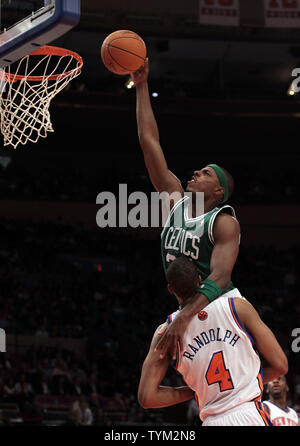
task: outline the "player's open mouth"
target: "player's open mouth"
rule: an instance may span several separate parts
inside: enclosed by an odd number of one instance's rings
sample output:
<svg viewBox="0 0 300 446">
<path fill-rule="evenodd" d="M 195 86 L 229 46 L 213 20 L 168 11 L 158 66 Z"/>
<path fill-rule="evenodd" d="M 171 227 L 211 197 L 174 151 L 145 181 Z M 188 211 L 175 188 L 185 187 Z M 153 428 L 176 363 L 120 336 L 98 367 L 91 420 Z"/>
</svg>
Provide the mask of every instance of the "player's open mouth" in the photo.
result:
<svg viewBox="0 0 300 446">
<path fill-rule="evenodd" d="M 188 180 L 188 184 L 196 182 L 196 180 L 194 176 L 192 176 L 192 178 L 189 182 Z"/>
</svg>

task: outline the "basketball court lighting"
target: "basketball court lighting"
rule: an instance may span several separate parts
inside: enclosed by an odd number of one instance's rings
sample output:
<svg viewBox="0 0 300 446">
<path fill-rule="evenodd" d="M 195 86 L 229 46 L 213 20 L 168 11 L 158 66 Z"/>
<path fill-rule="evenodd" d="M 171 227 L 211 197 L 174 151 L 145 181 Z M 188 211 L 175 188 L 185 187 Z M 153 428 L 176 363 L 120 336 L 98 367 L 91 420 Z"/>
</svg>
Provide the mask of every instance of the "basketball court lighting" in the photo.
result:
<svg viewBox="0 0 300 446">
<path fill-rule="evenodd" d="M 296 81 L 298 79 L 296 79 L 292 81 L 287 91 L 287 95 L 292 96 L 296 95 L 299 91 L 299 89 L 298 85 Z"/>
<path fill-rule="evenodd" d="M 296 93 L 293 87 L 293 84 L 291 84 L 287 92 L 288 95 L 290 96 L 294 96 Z"/>
<path fill-rule="evenodd" d="M 134 83 L 132 79 L 130 77 L 125 84 L 125 87 L 128 89 L 130 89 L 134 87 Z"/>
</svg>

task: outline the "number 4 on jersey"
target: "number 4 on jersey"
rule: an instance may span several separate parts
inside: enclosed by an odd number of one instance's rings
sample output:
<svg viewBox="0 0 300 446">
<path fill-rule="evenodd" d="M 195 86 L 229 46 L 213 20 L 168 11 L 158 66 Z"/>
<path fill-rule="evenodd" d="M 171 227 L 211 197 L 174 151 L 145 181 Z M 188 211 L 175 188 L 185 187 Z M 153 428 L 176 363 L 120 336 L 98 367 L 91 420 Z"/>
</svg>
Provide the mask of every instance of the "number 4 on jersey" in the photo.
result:
<svg viewBox="0 0 300 446">
<path fill-rule="evenodd" d="M 222 350 L 213 354 L 206 373 L 206 378 L 208 385 L 213 385 L 211 384 L 219 383 L 220 391 L 230 390 L 234 388 L 232 380 L 230 374 L 229 369 L 227 369 L 225 365 Z"/>
</svg>

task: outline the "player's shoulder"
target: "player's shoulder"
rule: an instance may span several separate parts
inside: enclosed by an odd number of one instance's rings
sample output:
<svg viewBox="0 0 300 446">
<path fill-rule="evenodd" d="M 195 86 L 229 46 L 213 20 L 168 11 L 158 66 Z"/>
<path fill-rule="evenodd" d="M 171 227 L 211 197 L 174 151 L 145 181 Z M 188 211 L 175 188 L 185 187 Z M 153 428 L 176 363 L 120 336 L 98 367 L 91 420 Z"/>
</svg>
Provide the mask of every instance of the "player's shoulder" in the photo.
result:
<svg viewBox="0 0 300 446">
<path fill-rule="evenodd" d="M 221 234 L 227 233 L 228 235 L 233 234 L 240 234 L 240 225 L 238 221 L 235 216 L 232 215 L 227 213 L 220 212 L 216 215 L 214 225 L 214 236 L 223 235 Z"/>
<path fill-rule="evenodd" d="M 299 416 L 295 409 L 294 409 L 291 407 L 287 406 L 287 408 L 290 412 L 291 414 L 298 418 L 299 418 Z"/>
<path fill-rule="evenodd" d="M 236 296 L 232 297 L 236 311 L 255 311 L 255 309 L 253 306 L 245 297 L 241 296 Z"/>
<path fill-rule="evenodd" d="M 266 412 L 270 415 L 270 408 L 271 410 L 270 405 L 269 403 L 271 403 L 267 400 L 263 400 L 265 401 L 262 401 L 263 406 Z"/>
<path fill-rule="evenodd" d="M 229 207 L 230 209 L 228 212 L 228 207 L 222 207 L 215 210 L 215 220 L 216 222 L 220 221 L 224 222 L 225 221 L 231 223 L 235 225 L 239 225 L 236 215 L 233 209 L 234 208 Z"/>
<path fill-rule="evenodd" d="M 236 313 L 242 324 L 246 326 L 250 321 L 256 321 L 259 317 L 257 312 L 253 305 L 245 298 L 243 297 L 233 297 L 233 301 L 234 309 Z"/>
<path fill-rule="evenodd" d="M 270 405 L 270 401 L 266 400 L 264 400 L 262 401 L 263 405 L 265 405 L 269 407 Z"/>
<path fill-rule="evenodd" d="M 232 217 L 237 218 L 236 215 L 235 209 L 230 205 L 228 204 L 223 204 L 223 205 L 216 207 L 211 211 L 212 213 L 218 216 L 221 215 L 227 215 Z"/>
</svg>

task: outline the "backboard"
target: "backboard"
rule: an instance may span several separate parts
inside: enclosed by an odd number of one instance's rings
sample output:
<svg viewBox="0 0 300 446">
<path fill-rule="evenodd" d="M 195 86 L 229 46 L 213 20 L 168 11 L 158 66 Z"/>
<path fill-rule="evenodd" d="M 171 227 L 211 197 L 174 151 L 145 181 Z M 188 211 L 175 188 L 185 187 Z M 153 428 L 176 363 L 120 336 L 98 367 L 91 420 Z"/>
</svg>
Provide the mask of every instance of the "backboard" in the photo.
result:
<svg viewBox="0 0 300 446">
<path fill-rule="evenodd" d="M 3 68 L 35 50 L 39 47 L 44 45 L 56 39 L 67 32 L 79 23 L 80 16 L 80 0 L 0 0 L 0 68 Z"/>
</svg>

